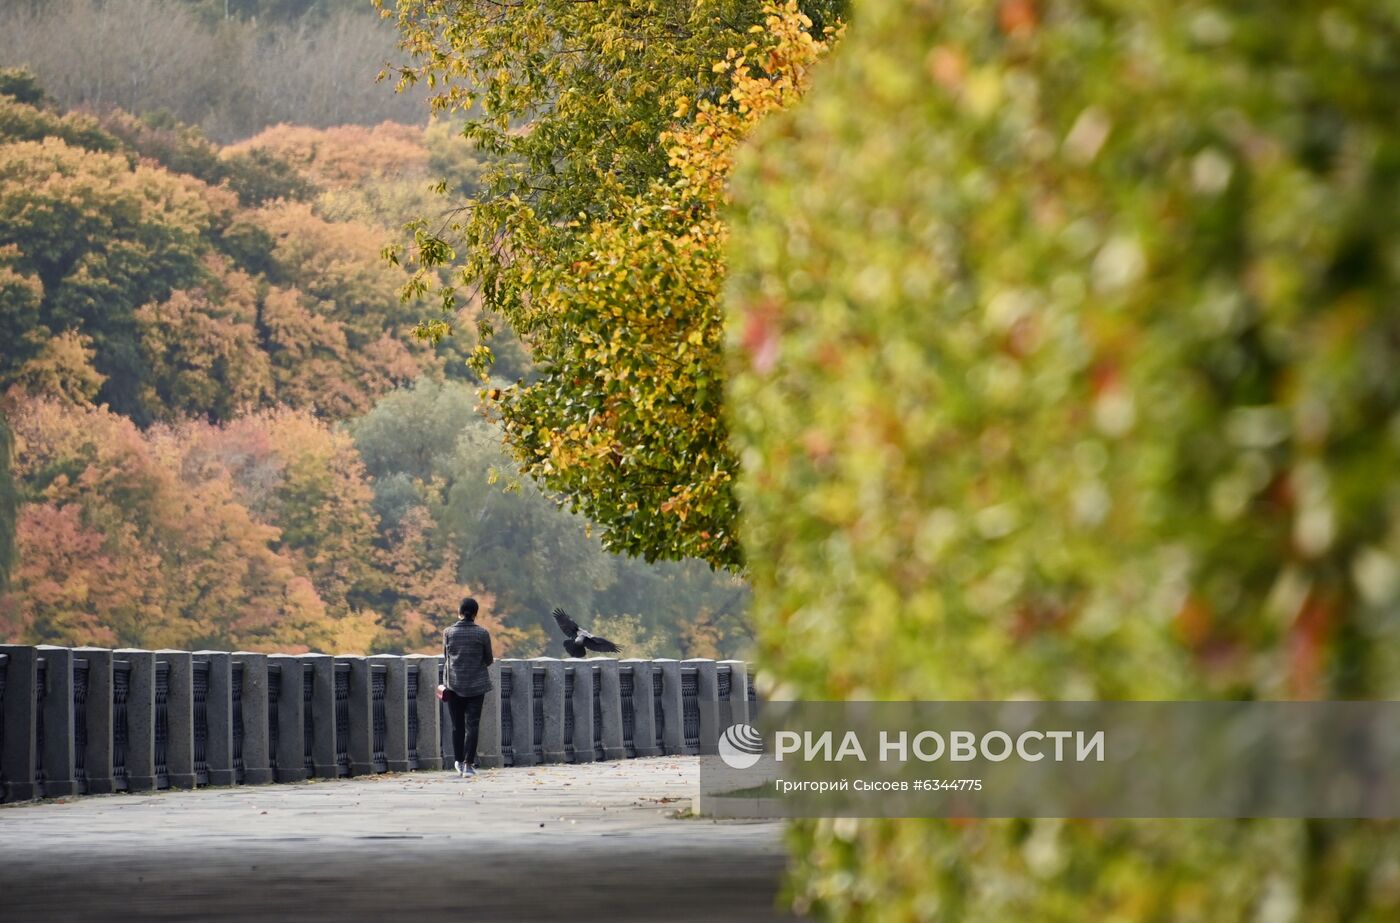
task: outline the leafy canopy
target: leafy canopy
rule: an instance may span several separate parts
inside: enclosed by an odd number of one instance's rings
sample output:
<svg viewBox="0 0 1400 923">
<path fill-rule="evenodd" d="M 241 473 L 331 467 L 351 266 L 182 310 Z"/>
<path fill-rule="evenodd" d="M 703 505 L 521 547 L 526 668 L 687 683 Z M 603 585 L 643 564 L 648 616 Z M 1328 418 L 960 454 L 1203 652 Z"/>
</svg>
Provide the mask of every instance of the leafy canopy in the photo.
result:
<svg viewBox="0 0 1400 923">
<path fill-rule="evenodd" d="M 530 349 L 539 372 L 537 381 L 491 392 L 509 440 L 527 472 L 598 524 L 607 547 L 654 559 L 698 556 L 720 566 L 739 567 L 742 558 L 734 532 L 733 469 L 722 416 L 721 321 L 718 299 L 724 273 L 723 185 L 732 148 L 764 114 L 792 104 L 822 47 L 795 1 L 780 10 L 745 1 L 589 3 L 562 0 L 516 5 L 400 0 L 394 8 L 414 65 L 400 69 L 401 83 L 426 81 L 438 89 L 434 106 L 468 112 L 465 135 L 494 159 L 482 178 L 482 193 L 443 228 L 419 222 L 412 256 L 423 265 L 409 292 L 428 289 L 431 269 L 463 254 L 455 282 L 439 290 L 445 313 L 454 310 L 460 291 L 478 293 L 488 311 L 505 320 Z M 441 319 L 419 329 L 433 339 L 452 332 Z M 832 16 L 832 4 L 811 4 L 817 18 Z"/>
</svg>

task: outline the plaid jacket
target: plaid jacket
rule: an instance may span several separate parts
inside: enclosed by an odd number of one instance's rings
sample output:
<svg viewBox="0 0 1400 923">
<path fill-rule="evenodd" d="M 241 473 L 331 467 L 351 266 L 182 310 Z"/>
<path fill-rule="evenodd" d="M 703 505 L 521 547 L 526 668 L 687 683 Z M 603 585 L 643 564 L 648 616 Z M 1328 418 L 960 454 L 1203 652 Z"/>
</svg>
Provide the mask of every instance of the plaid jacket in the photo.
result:
<svg viewBox="0 0 1400 923">
<path fill-rule="evenodd" d="M 444 684 L 455 693 L 462 696 L 482 695 L 491 689 L 491 681 L 486 668 L 494 661 L 490 634 L 485 628 L 465 620 L 461 620 L 444 631 Z"/>
</svg>

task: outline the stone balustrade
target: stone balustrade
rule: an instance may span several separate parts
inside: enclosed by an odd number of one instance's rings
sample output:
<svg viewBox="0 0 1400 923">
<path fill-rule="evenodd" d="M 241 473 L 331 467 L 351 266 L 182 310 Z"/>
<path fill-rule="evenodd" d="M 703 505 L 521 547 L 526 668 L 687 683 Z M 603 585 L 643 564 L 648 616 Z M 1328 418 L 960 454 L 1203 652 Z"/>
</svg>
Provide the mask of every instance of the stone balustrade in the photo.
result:
<svg viewBox="0 0 1400 923">
<path fill-rule="evenodd" d="M 0 645 L 0 796 L 7 802 L 80 794 L 284 782 L 388 772 L 440 770 L 452 762 L 447 711 L 436 698 L 443 657 L 432 655 L 336 656 Z M 719 733 L 730 724 L 747 721 L 755 698 L 750 673 L 743 661 L 536 658 L 498 661 L 490 667 L 493 685 L 483 707 L 477 763 L 486 768 L 715 752 Z"/>
</svg>

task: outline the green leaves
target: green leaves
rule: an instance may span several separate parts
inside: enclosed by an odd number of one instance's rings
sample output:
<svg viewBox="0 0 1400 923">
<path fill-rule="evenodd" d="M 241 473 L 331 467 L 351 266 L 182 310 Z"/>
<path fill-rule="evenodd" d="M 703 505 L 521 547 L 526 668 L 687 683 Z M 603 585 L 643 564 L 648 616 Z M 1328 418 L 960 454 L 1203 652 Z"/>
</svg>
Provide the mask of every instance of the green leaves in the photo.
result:
<svg viewBox="0 0 1400 923">
<path fill-rule="evenodd" d="M 598 524 L 606 546 L 652 559 L 699 556 L 717 566 L 737 568 L 743 561 L 734 532 L 733 470 L 721 408 L 720 293 L 723 282 L 723 225 L 718 217 L 730 150 L 753 120 L 734 92 L 735 76 L 711 69 L 730 49 L 750 42 L 749 26 L 766 29 L 776 14 L 749 0 L 697 3 L 657 0 L 594 4 L 558 0 L 510 5 L 403 0 L 393 4 L 407 49 L 417 60 L 413 78 L 438 80 L 439 104 L 467 112 L 466 138 L 496 157 L 462 220 L 448 223 L 453 243 L 418 229 L 410 256 L 427 268 L 461 257 L 457 284 L 479 294 L 488 313 L 502 316 L 530 350 L 539 378 L 503 391 L 495 409 L 524 470 Z M 709 126 L 693 143 L 676 114 Z M 796 5 L 778 19 L 801 33 Z M 418 333 L 429 338 L 443 335 L 443 327 L 425 321 Z M 690 147 L 685 165 L 675 161 L 676 151 Z M 792 79 L 780 60 L 771 73 Z"/>
</svg>

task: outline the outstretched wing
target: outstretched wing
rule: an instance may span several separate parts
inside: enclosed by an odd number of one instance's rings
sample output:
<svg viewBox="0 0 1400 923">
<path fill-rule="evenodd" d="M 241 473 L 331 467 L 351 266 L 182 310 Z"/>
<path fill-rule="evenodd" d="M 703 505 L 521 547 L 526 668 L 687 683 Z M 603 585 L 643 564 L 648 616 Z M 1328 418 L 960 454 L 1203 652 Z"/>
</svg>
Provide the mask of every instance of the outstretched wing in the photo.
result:
<svg viewBox="0 0 1400 923">
<path fill-rule="evenodd" d="M 572 639 L 576 637 L 580 629 L 577 623 L 573 621 L 561 607 L 556 607 L 552 612 L 553 617 L 567 638 Z"/>
<path fill-rule="evenodd" d="M 591 635 L 584 638 L 584 644 L 587 649 L 599 652 L 621 652 L 616 644 L 607 639 Z"/>
</svg>

